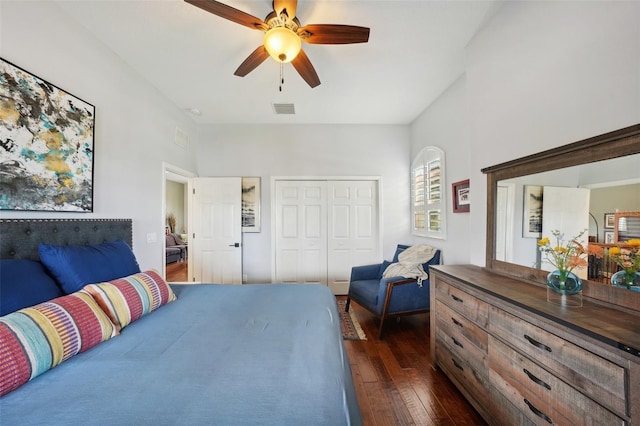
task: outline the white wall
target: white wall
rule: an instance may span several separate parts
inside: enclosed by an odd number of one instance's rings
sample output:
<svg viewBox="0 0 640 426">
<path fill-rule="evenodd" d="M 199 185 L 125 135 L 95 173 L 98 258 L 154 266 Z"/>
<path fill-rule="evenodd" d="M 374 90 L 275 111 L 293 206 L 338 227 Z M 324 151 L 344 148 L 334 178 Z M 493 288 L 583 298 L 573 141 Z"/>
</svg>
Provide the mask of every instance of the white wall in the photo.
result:
<svg viewBox="0 0 640 426">
<path fill-rule="evenodd" d="M 409 201 L 409 134 L 407 126 L 365 125 L 213 125 L 202 128 L 199 137 L 197 170 L 200 176 L 260 176 L 262 184 L 262 211 L 261 233 L 243 233 L 243 268 L 249 282 L 271 281 L 271 176 L 381 176 L 381 201 L 383 209 L 383 250 L 386 258 L 390 259 L 394 252 L 396 244 L 410 242 L 408 209 Z"/>
<path fill-rule="evenodd" d="M 466 257 L 461 251 L 467 251 L 471 263 L 484 265 L 486 214 L 486 179 L 480 170 L 485 167 L 638 123 L 640 119 L 640 25 L 640 2 L 560 2 L 505 2 L 495 15 L 469 44 L 464 93 L 458 93 L 460 82 L 446 92 L 420 116 L 412 126 L 412 156 L 424 144 L 440 141 L 447 154 L 448 180 L 457 179 L 458 162 L 469 166 L 467 175 L 471 180 L 471 209 L 468 226 L 448 226 L 448 239 L 465 243 L 454 243 L 457 257 L 452 260 L 449 246 L 445 254 L 446 263 Z M 447 111 L 457 117 L 446 116 Z M 460 119 L 466 114 L 468 121 Z"/>
<path fill-rule="evenodd" d="M 445 182 L 447 220 L 446 218 L 447 240 L 419 237 L 413 237 L 414 243 L 427 244 L 442 250 L 442 262 L 448 264 L 460 264 L 469 263 L 470 255 L 467 241 L 471 232 L 469 225 L 469 217 L 471 213 L 453 213 L 451 184 L 469 178 L 470 153 L 468 147 L 468 119 L 466 111 L 466 81 L 463 75 L 455 82 L 424 112 L 411 125 L 411 155 L 412 159 L 426 146 L 437 146 L 445 151 Z M 477 197 L 473 197 L 473 193 L 478 184 L 477 179 L 471 179 L 470 184 L 471 205 L 469 210 L 473 212 L 483 207 L 482 203 L 478 204 Z"/>
<path fill-rule="evenodd" d="M 187 132 L 194 141 L 197 134 L 195 123 L 179 109 L 164 98 L 157 91 L 77 23 L 69 18 L 51 2 L 43 1 L 16 2 L 3 0 L 0 5 L 0 56 L 59 87 L 96 106 L 94 173 L 94 212 L 89 214 L 20 212 L 3 211 L 0 215 L 4 218 L 76 218 L 133 218 L 134 251 L 142 268 L 155 268 L 161 271 L 164 260 L 164 220 L 162 213 L 164 198 L 162 191 L 163 174 L 162 161 L 168 161 L 187 170 L 194 170 L 193 153 L 173 144 L 176 125 Z M 147 233 L 156 233 L 157 242 L 147 244 Z"/>
</svg>

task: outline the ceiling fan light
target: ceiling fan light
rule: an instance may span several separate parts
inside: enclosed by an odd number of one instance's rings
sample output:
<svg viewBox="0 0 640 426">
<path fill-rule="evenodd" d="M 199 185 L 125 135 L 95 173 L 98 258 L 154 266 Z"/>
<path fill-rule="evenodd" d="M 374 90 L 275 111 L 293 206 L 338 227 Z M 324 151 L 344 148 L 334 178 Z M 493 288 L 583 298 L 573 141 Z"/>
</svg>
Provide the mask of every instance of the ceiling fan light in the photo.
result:
<svg viewBox="0 0 640 426">
<path fill-rule="evenodd" d="M 290 62 L 297 56 L 301 49 L 301 40 L 299 36 L 291 30 L 285 27 L 275 27 L 266 32 L 264 39 L 264 45 L 267 51 L 272 58 L 279 62 L 286 63 Z"/>
</svg>

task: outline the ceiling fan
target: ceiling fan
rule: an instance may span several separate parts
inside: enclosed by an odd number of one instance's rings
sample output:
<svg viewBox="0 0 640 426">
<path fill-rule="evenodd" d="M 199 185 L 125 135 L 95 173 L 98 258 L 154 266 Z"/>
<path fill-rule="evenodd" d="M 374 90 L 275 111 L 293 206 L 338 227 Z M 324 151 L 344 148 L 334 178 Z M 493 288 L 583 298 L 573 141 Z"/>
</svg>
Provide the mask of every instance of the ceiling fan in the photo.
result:
<svg viewBox="0 0 640 426">
<path fill-rule="evenodd" d="M 206 11 L 236 23 L 265 32 L 263 45 L 254 50 L 236 70 L 233 75 L 243 77 L 252 71 L 270 56 L 281 64 L 290 62 L 301 76 L 312 88 L 319 85 L 320 81 L 316 72 L 308 57 L 301 48 L 301 41 L 313 44 L 341 44 L 364 43 L 368 41 L 370 29 L 365 27 L 334 24 L 314 24 L 302 26 L 296 16 L 297 0 L 273 0 L 273 11 L 262 20 L 249 14 L 214 0 L 185 0 L 185 1 Z"/>
</svg>

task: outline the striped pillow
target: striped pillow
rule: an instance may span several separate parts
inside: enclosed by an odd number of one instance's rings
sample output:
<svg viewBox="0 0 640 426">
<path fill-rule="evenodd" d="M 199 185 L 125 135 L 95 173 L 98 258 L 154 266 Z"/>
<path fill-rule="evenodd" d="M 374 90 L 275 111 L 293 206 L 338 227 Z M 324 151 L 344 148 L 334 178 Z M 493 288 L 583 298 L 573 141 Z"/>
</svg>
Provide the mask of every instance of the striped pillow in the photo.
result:
<svg viewBox="0 0 640 426">
<path fill-rule="evenodd" d="M 87 293 L 78 292 L 17 311 L 0 318 L 0 396 L 8 393 L 30 380 L 77 354 L 86 350 L 118 334 L 117 329 L 93 299 Z"/>
<path fill-rule="evenodd" d="M 91 295 L 119 330 L 163 305 L 177 299 L 171 288 L 156 271 L 150 270 L 108 282 L 87 285 L 82 289 Z"/>
</svg>

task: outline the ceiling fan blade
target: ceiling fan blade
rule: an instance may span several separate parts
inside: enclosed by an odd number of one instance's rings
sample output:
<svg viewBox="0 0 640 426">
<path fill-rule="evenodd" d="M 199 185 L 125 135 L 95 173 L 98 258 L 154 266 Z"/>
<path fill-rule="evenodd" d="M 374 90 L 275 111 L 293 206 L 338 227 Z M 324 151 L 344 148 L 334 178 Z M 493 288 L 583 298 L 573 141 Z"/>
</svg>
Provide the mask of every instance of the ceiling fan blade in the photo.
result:
<svg viewBox="0 0 640 426">
<path fill-rule="evenodd" d="M 311 24 L 303 27 L 298 30 L 298 34 L 305 42 L 313 44 L 342 44 L 363 43 L 368 42 L 370 30 L 369 28 L 349 25 L 329 24 Z"/>
<path fill-rule="evenodd" d="M 250 28 L 264 31 L 268 31 L 268 26 L 260 19 L 249 14 L 214 0 L 186 0 L 184 1 L 213 14 L 223 18 Z"/>
<path fill-rule="evenodd" d="M 250 54 L 245 60 L 237 69 L 233 74 L 237 76 L 243 77 L 252 71 L 257 67 L 269 57 L 269 55 L 265 47 L 261 45 Z"/>
<path fill-rule="evenodd" d="M 297 0 L 273 0 L 273 7 L 275 12 L 279 15 L 284 10 L 286 10 L 286 13 L 289 19 L 290 20 L 296 17 Z"/>
<path fill-rule="evenodd" d="M 308 84 L 312 88 L 313 88 L 321 84 L 318 76 L 314 68 L 305 52 L 302 49 L 291 63 L 300 75 Z"/>
</svg>

